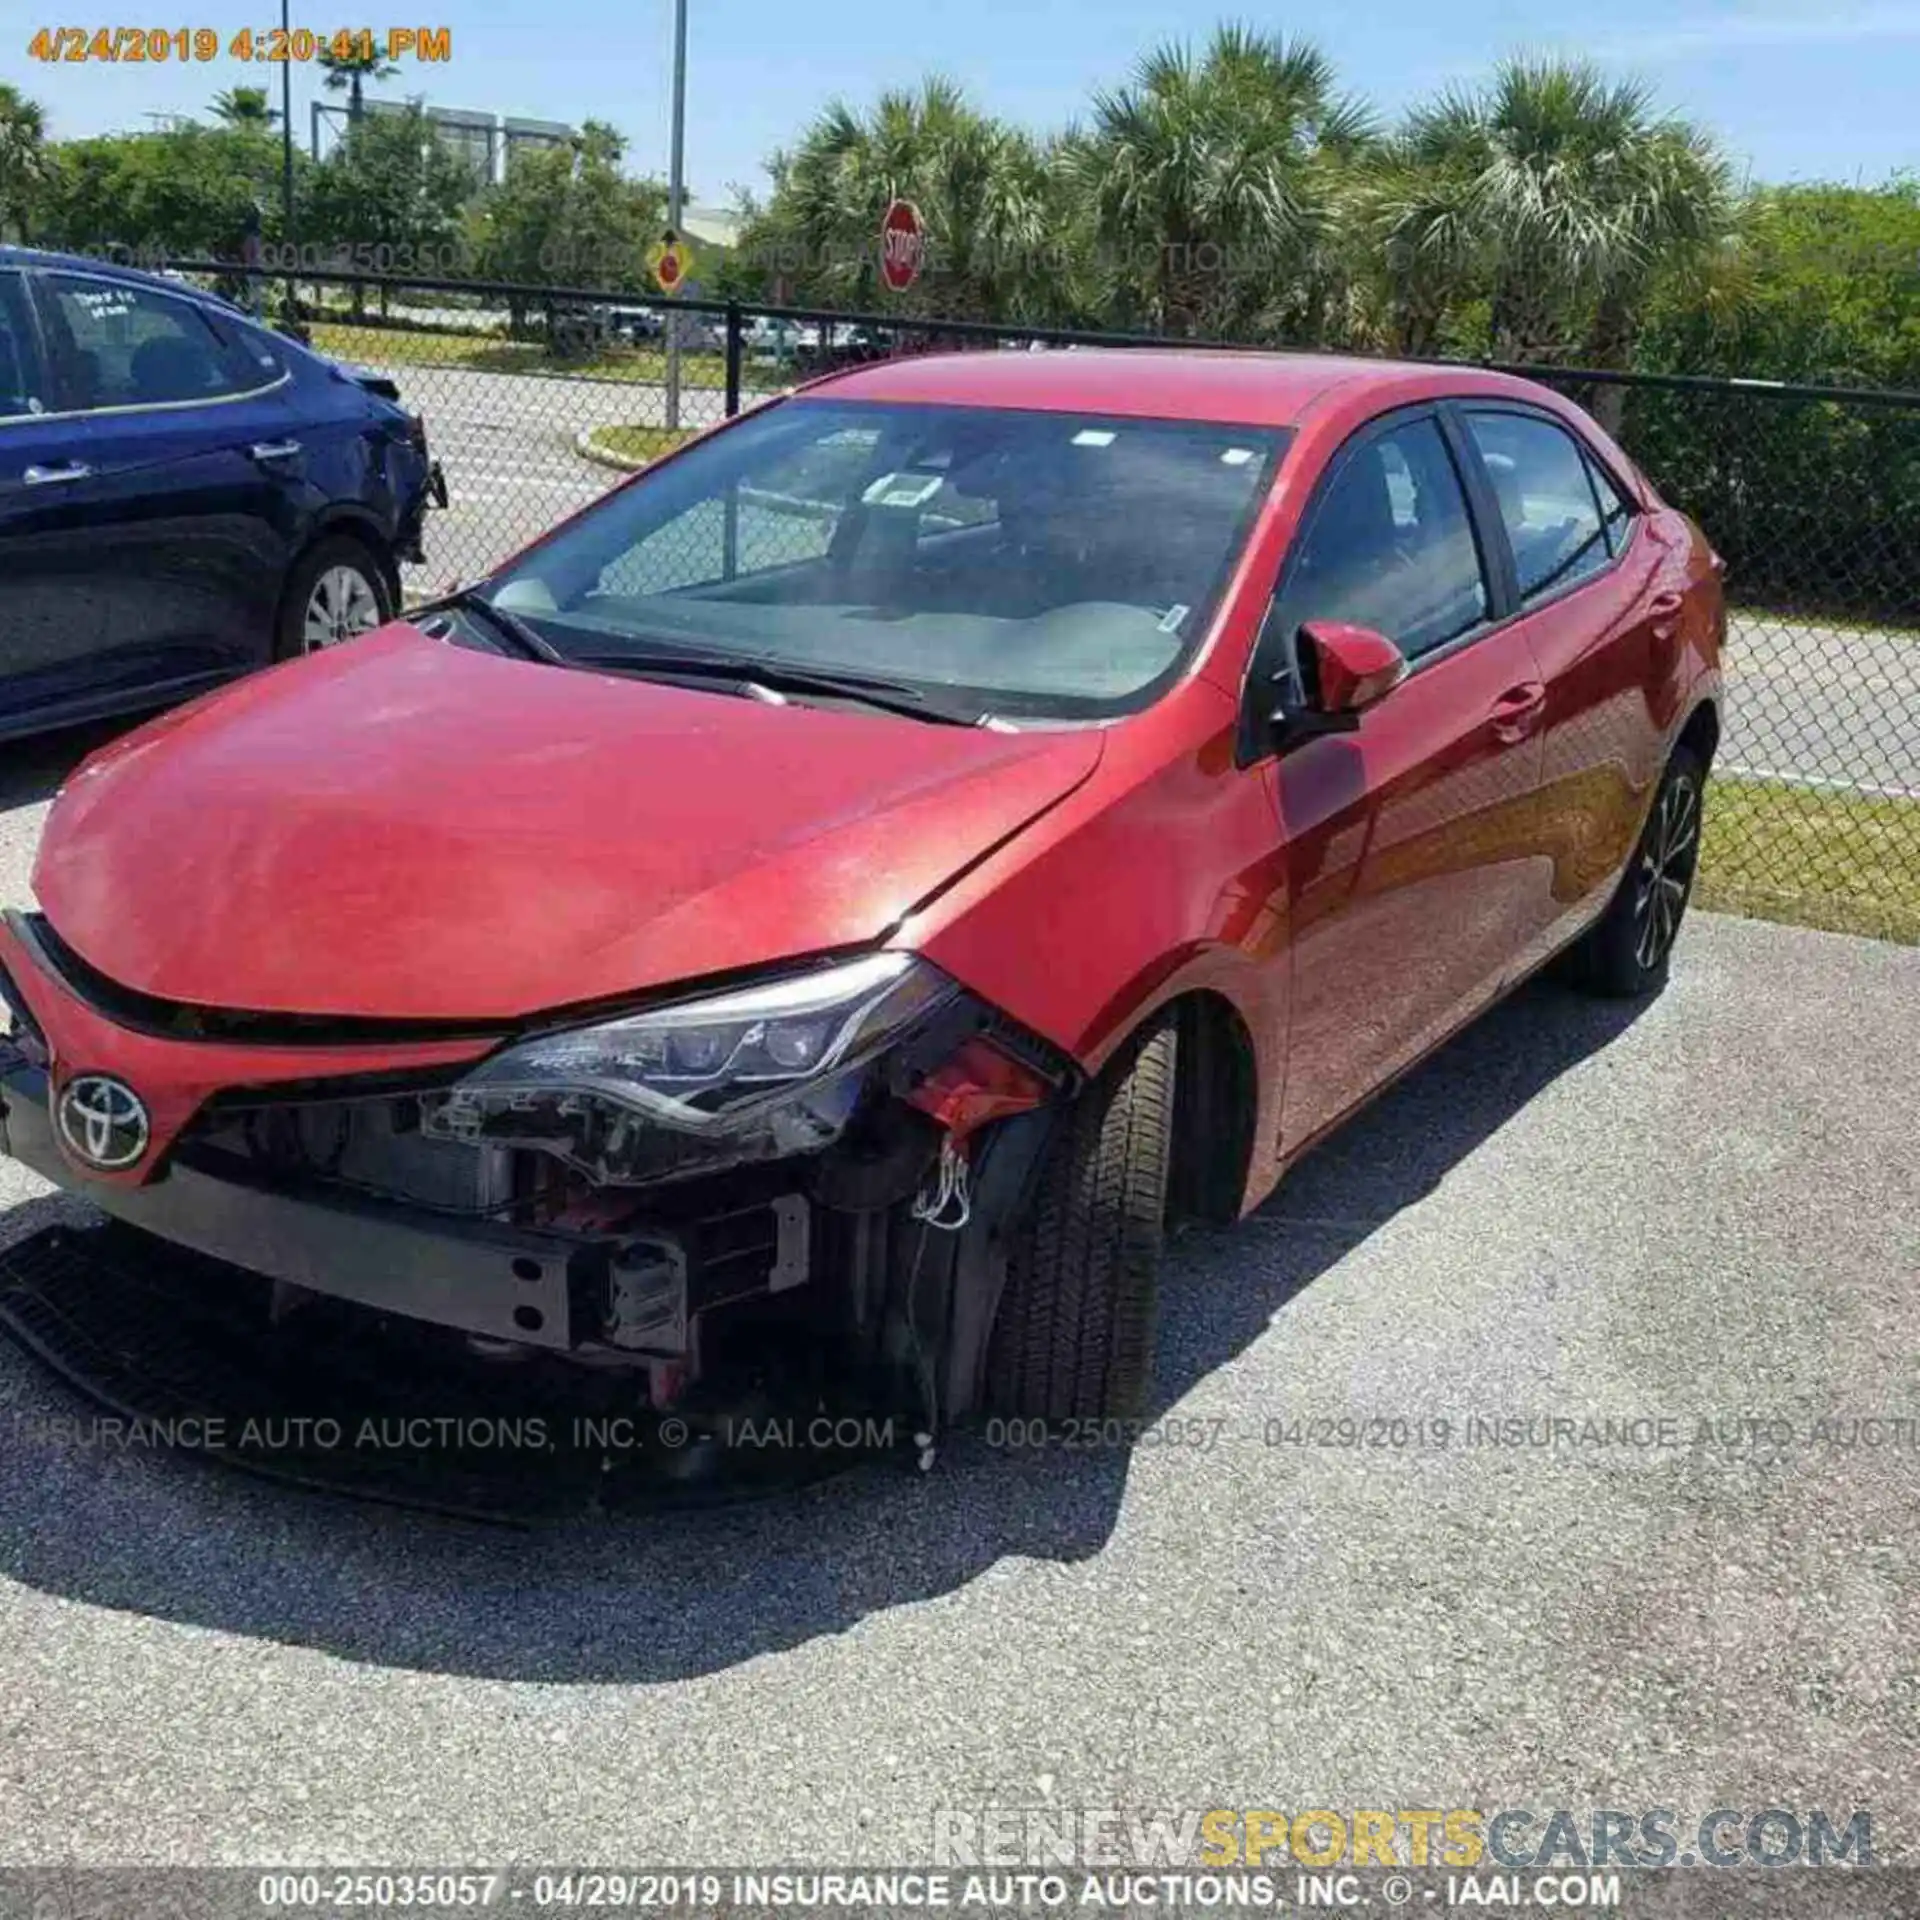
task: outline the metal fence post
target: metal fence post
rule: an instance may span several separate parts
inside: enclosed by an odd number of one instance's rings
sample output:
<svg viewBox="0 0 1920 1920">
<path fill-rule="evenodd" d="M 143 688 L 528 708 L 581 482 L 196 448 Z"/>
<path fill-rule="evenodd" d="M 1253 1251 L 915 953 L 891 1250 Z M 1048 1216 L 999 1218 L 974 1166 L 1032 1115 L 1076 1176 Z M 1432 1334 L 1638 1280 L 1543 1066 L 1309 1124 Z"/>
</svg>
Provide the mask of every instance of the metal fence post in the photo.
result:
<svg viewBox="0 0 1920 1920">
<path fill-rule="evenodd" d="M 738 303 L 729 299 L 725 311 L 725 414 L 730 418 L 740 412 L 743 338 L 742 316 Z"/>
</svg>

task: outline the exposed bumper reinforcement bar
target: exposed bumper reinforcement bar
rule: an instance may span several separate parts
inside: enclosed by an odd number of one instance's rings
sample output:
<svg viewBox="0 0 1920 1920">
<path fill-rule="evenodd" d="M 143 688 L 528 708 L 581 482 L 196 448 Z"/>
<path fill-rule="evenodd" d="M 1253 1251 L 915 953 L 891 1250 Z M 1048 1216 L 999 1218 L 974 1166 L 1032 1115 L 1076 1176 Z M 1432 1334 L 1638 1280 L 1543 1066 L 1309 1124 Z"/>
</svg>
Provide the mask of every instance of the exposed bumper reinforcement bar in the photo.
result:
<svg viewBox="0 0 1920 1920">
<path fill-rule="evenodd" d="M 342 1202 L 258 1186 L 177 1161 L 156 1182 L 136 1187 L 85 1180 L 62 1155 L 52 1134 L 46 1073 L 0 1045 L 0 1150 L 115 1218 L 217 1260 L 330 1297 L 493 1339 L 558 1350 L 573 1346 L 572 1289 L 575 1265 L 585 1251 L 572 1241 L 488 1223 L 460 1221 L 392 1202 Z"/>
</svg>

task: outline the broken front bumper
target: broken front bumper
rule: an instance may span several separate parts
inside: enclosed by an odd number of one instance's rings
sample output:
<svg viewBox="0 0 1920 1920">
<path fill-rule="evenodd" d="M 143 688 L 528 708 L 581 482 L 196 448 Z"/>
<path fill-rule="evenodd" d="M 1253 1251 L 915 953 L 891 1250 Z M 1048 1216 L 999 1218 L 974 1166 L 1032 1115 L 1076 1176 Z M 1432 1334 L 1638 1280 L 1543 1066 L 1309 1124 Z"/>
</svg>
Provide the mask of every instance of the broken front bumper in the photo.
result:
<svg viewBox="0 0 1920 1920">
<path fill-rule="evenodd" d="M 452 1221 L 399 1204 L 339 1203 L 288 1194 L 212 1174 L 177 1160 L 157 1181 L 136 1188 L 81 1178 L 59 1150 L 49 1116 L 47 1074 L 16 1055 L 10 1069 L 0 1061 L 0 1150 L 127 1224 L 276 1281 L 485 1337 L 565 1350 L 575 1342 L 569 1278 L 578 1246 L 551 1236 L 486 1224 Z"/>
<path fill-rule="evenodd" d="M 69 1162 L 54 1137 L 46 1072 L 0 1042 L 0 1150 L 123 1223 L 273 1282 L 483 1339 L 563 1352 L 601 1344 L 655 1308 L 645 1344 L 683 1350 L 689 1321 L 711 1308 L 805 1279 L 806 1202 L 790 1195 L 736 1215 L 725 1259 L 716 1259 L 686 1234 L 658 1226 L 596 1240 L 453 1217 L 397 1201 L 292 1191 L 174 1154 L 158 1178 L 139 1186 L 87 1179 Z"/>
</svg>

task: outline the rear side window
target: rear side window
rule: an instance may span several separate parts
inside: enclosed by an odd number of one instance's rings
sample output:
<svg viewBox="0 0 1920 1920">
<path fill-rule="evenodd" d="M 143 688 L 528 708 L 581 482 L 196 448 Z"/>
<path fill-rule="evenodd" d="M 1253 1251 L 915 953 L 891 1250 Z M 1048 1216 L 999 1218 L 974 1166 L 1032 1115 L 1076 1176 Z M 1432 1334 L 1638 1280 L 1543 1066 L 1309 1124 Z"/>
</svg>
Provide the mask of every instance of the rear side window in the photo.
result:
<svg viewBox="0 0 1920 1920">
<path fill-rule="evenodd" d="M 1486 582 L 1460 481 L 1444 439 L 1431 417 L 1418 417 L 1350 447 L 1317 505 L 1290 570 L 1283 600 L 1288 633 L 1311 620 L 1343 621 L 1369 627 L 1393 640 L 1411 660 L 1446 644 L 1486 620 L 1489 605 Z"/>
<path fill-rule="evenodd" d="M 36 351 L 23 291 L 17 274 L 0 271 L 0 420 L 36 415 L 46 410 L 38 368 Z"/>
<path fill-rule="evenodd" d="M 243 380 L 229 344 L 220 337 L 192 303 L 123 283 L 56 274 L 46 276 L 51 323 L 62 348 L 72 407 L 81 410 L 187 403 L 218 398 L 268 383 L 271 373 Z"/>
<path fill-rule="evenodd" d="M 1637 508 L 1608 471 L 1589 454 L 1587 461 L 1590 477 L 1600 509 L 1610 554 L 1616 557 L 1623 552 L 1631 534 L 1631 524 Z"/>
<path fill-rule="evenodd" d="M 1611 555 L 1586 457 L 1569 432 L 1539 417 L 1514 413 L 1473 411 L 1467 414 L 1468 427 L 1488 474 L 1514 555 L 1521 604 L 1526 606 L 1560 592 L 1608 566 Z"/>
<path fill-rule="evenodd" d="M 236 320 L 228 324 L 230 339 L 226 348 L 226 362 L 242 390 L 250 390 L 276 382 L 285 370 L 284 357 L 278 350 L 274 336 L 257 325 Z"/>
</svg>

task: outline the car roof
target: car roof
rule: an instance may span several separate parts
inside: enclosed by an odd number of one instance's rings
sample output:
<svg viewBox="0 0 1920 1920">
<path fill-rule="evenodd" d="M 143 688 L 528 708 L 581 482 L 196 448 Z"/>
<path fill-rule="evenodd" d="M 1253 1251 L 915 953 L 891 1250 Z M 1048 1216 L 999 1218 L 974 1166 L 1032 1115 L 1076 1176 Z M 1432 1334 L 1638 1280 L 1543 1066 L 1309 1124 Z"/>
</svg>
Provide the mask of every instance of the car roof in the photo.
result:
<svg viewBox="0 0 1920 1920">
<path fill-rule="evenodd" d="M 1502 395 L 1552 403 L 1549 393 L 1527 381 L 1478 369 L 1324 354 L 1142 346 L 1020 352 L 986 350 L 910 355 L 867 364 L 809 384 L 806 396 L 852 400 L 1089 412 L 1278 427 L 1294 426 L 1328 396 L 1356 397 L 1363 392 L 1382 407 L 1449 395 Z"/>
</svg>

